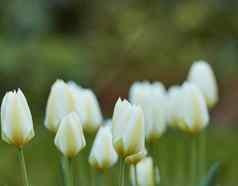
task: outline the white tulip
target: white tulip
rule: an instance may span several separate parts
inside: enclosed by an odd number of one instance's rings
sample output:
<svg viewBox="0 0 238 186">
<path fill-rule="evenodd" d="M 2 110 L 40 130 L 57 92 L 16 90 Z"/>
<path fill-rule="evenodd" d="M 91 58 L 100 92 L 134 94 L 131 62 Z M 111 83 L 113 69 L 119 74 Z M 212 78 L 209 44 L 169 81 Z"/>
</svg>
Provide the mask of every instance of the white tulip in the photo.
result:
<svg viewBox="0 0 238 186">
<path fill-rule="evenodd" d="M 145 144 L 144 120 L 144 117 L 142 109 L 138 106 L 132 105 L 127 101 L 125 100 L 123 101 L 119 98 L 115 106 L 112 121 L 112 125 L 113 143 L 114 147 L 120 156 L 124 157 L 127 162 L 132 164 L 135 163 L 141 159 L 146 155 Z"/>
<path fill-rule="evenodd" d="M 112 135 L 110 126 L 101 126 L 97 134 L 93 144 L 89 158 L 89 163 L 94 167 L 101 170 L 102 169 L 106 169 L 112 166 L 117 162 L 118 156 L 113 146 L 112 141 Z"/>
<path fill-rule="evenodd" d="M 146 157 L 148 158 L 145 158 L 139 162 L 138 162 L 136 166 L 131 166 L 130 172 L 130 176 L 132 183 L 132 185 L 136 185 L 136 182 L 138 186 L 154 186 L 155 184 L 155 170 L 153 166 L 153 161 L 151 157 Z"/>
<path fill-rule="evenodd" d="M 76 156 L 78 152 L 86 146 L 86 142 L 85 139 L 81 125 L 80 120 L 77 114 L 75 113 L 69 113 L 69 114 L 65 116 L 62 120 L 58 130 L 56 134 L 55 140 L 55 144 L 57 147 L 62 153 L 63 154 L 68 157 L 72 157 Z"/>
<path fill-rule="evenodd" d="M 63 118 L 63 117 L 72 112 L 76 112 L 77 104 L 76 97 L 75 93 L 71 87 L 67 85 L 64 81 L 60 80 L 57 80 L 53 85 L 51 89 L 47 104 L 46 112 L 45 125 L 49 130 L 53 132 L 57 132 L 60 123 Z"/>
<path fill-rule="evenodd" d="M 209 108 L 213 107 L 218 101 L 218 91 L 217 82 L 213 71 L 211 67 L 207 62 L 203 61 L 196 61 L 192 66 L 189 73 L 188 80 L 195 84 L 196 85 L 201 89 L 202 93 L 205 98 L 207 104 Z"/>
<path fill-rule="evenodd" d="M 135 104 L 140 105 L 143 110 L 145 119 L 145 132 L 147 141 L 153 141 L 160 137 L 165 131 L 167 126 L 167 101 L 166 92 L 164 86 L 160 83 L 158 82 L 150 84 L 149 82 L 137 82 L 132 85 L 132 86 L 130 90 L 130 96 L 129 96 L 132 103 Z"/>
<path fill-rule="evenodd" d="M 7 92 L 3 99 L 1 107 L 1 122 L 2 134 L 2 138 L 5 142 L 16 145 L 19 148 L 21 148 L 27 143 L 34 137 L 34 133 L 33 122 L 30 110 L 26 99 L 24 95 L 20 89 L 18 89 L 18 91 Z"/>
<path fill-rule="evenodd" d="M 172 86 L 168 91 L 167 97 L 168 101 L 168 122 L 171 127 L 177 127 L 178 124 L 177 121 L 178 120 L 177 115 L 178 109 L 181 109 L 179 108 L 180 100 L 181 88 L 178 86 Z"/>
<path fill-rule="evenodd" d="M 209 122 L 209 115 L 206 103 L 204 98 L 199 88 L 193 84 L 188 82 L 187 82 L 182 85 L 181 89 L 180 100 L 177 106 L 177 111 L 178 123 L 179 127 L 185 130 L 193 133 L 201 130 L 207 126 Z"/>
<path fill-rule="evenodd" d="M 95 131 L 99 128 L 103 121 L 103 119 L 99 104 L 96 96 L 93 92 L 93 91 L 89 89 L 85 89 L 76 85 L 75 83 L 71 82 L 69 84 L 74 90 L 77 96 L 77 113 L 79 114 L 83 128 L 85 132 L 90 133 L 97 132 Z"/>
</svg>

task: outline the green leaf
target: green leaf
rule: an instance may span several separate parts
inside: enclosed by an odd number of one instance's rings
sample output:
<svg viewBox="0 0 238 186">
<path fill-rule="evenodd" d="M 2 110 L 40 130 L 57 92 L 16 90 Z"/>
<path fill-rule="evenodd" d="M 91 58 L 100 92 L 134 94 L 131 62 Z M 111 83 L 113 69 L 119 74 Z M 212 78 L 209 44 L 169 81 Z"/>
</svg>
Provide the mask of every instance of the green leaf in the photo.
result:
<svg viewBox="0 0 238 186">
<path fill-rule="evenodd" d="M 215 162 L 211 167 L 208 173 L 207 177 L 204 178 L 199 186 L 214 186 L 216 185 L 216 181 L 219 173 L 220 167 L 220 162 Z"/>
</svg>

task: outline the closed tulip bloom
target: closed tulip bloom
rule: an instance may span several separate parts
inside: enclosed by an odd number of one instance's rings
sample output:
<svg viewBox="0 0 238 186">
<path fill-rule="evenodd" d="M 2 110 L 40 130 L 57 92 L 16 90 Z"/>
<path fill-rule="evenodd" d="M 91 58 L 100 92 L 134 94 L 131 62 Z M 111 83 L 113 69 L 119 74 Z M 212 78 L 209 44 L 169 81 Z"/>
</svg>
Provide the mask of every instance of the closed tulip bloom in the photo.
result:
<svg viewBox="0 0 238 186">
<path fill-rule="evenodd" d="M 93 91 L 89 89 L 85 89 L 76 85 L 75 83 L 71 82 L 70 81 L 70 86 L 75 90 L 77 97 L 77 113 L 79 114 L 82 125 L 85 132 L 90 133 L 96 132 L 98 128 L 99 128 L 103 121 L 103 119 L 100 107 L 96 96 L 93 92 Z"/>
<path fill-rule="evenodd" d="M 135 104 L 140 105 L 144 113 L 145 121 L 145 130 L 146 140 L 149 141 L 153 141 L 159 138 L 165 131 L 167 127 L 167 101 L 166 92 L 164 87 L 161 83 L 157 82 L 153 83 L 145 82 L 137 82 L 132 85 L 132 86 L 130 90 L 130 99 L 133 104 Z"/>
<path fill-rule="evenodd" d="M 51 89 L 47 104 L 46 112 L 45 125 L 49 130 L 53 132 L 57 132 L 60 123 L 64 116 L 65 116 L 69 113 L 77 111 L 76 110 L 77 103 L 76 101 L 76 97 L 74 92 L 69 85 L 67 85 L 64 81 L 60 80 L 57 80 L 53 85 Z"/>
<path fill-rule="evenodd" d="M 190 81 L 200 88 L 204 97 L 209 108 L 213 107 L 218 101 L 218 91 L 217 82 L 213 71 L 211 67 L 207 62 L 203 61 L 196 61 L 192 66 L 189 73 L 188 80 Z"/>
<path fill-rule="evenodd" d="M 178 106 L 177 105 L 178 109 L 177 113 L 178 115 L 179 127 L 186 131 L 193 133 L 199 132 L 201 130 L 207 126 L 209 122 L 209 115 L 206 103 L 204 98 L 199 88 L 193 84 L 188 82 L 186 82 L 182 87 L 180 98 L 180 102 Z"/>
<path fill-rule="evenodd" d="M 168 91 L 167 97 L 168 101 L 168 124 L 172 127 L 176 127 L 178 126 L 177 119 L 178 121 L 177 115 L 178 109 L 179 109 L 181 89 L 179 86 L 172 86 Z"/>
<path fill-rule="evenodd" d="M 5 142 L 16 145 L 19 148 L 21 148 L 27 143 L 34 137 L 34 133 L 33 122 L 30 110 L 26 99 L 24 95 L 20 89 L 18 89 L 18 91 L 7 92 L 3 99 L 1 107 L 1 122 L 2 134 L 2 138 Z"/>
<path fill-rule="evenodd" d="M 144 117 L 142 109 L 138 106 L 132 105 L 127 101 L 125 100 L 121 101 L 120 97 L 115 106 L 112 121 L 112 125 L 113 143 L 114 147 L 119 155 L 123 157 L 124 157 L 127 162 L 132 164 L 137 162 L 141 159 L 146 155 L 145 144 L 144 121 Z"/>
<path fill-rule="evenodd" d="M 75 113 L 69 113 L 69 114 L 65 116 L 62 120 L 58 130 L 56 134 L 55 140 L 55 144 L 58 149 L 67 157 L 72 157 L 76 156 L 78 152 L 86 146 L 86 142 L 85 139 L 78 115 Z"/>
<path fill-rule="evenodd" d="M 110 126 L 101 126 L 98 132 L 97 133 L 89 158 L 89 163 L 94 167 L 100 170 L 102 169 L 106 169 L 112 166 L 117 162 L 118 156 L 113 146 L 112 141 L 112 135 Z"/>
<path fill-rule="evenodd" d="M 134 166 L 131 166 L 130 172 L 131 182 L 132 180 L 132 185 L 136 185 L 136 182 L 138 186 L 154 186 L 155 184 L 155 170 L 153 166 L 153 161 L 151 157 L 146 157 L 148 158 L 145 158 L 139 162 L 137 164 L 134 168 Z M 136 168 L 136 171 L 135 170 Z M 136 176 L 135 174 L 136 173 Z"/>
</svg>

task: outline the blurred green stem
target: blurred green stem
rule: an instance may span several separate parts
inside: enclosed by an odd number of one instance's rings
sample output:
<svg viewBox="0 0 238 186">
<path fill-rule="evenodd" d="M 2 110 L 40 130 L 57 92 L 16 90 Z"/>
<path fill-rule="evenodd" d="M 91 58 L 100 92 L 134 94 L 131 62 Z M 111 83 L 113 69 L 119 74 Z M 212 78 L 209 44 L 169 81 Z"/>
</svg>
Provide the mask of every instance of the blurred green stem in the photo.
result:
<svg viewBox="0 0 238 186">
<path fill-rule="evenodd" d="M 206 166 L 206 130 L 204 130 L 200 133 L 199 140 L 199 177 L 201 177 L 205 176 Z"/>
<path fill-rule="evenodd" d="M 133 170 L 134 169 L 135 183 L 135 186 L 139 185 L 138 184 L 137 178 L 137 174 L 136 165 L 132 165 L 134 166 Z"/>
<path fill-rule="evenodd" d="M 97 186 L 106 186 L 105 181 L 105 177 L 104 172 L 100 171 L 97 171 L 96 176 L 96 178 Z"/>
<path fill-rule="evenodd" d="M 196 168 L 197 162 L 197 158 L 196 143 L 196 136 L 192 136 L 191 139 L 191 158 L 190 167 L 191 177 L 190 177 L 191 179 L 190 186 L 195 186 L 196 184 L 196 178 L 197 170 L 196 172 L 197 166 Z"/>
<path fill-rule="evenodd" d="M 23 181 L 25 186 L 30 186 L 28 177 L 27 172 L 25 161 L 23 149 L 21 147 L 19 150 L 19 158 L 21 166 L 21 170 Z"/>
<path fill-rule="evenodd" d="M 119 186 L 124 186 L 125 174 L 125 164 L 123 158 L 120 158 L 120 171 L 119 182 Z"/>
<path fill-rule="evenodd" d="M 74 184 L 73 172 L 72 163 L 72 159 L 65 156 L 63 156 L 61 161 L 63 170 L 64 177 L 65 181 L 65 185 L 68 186 L 73 186 Z"/>
</svg>

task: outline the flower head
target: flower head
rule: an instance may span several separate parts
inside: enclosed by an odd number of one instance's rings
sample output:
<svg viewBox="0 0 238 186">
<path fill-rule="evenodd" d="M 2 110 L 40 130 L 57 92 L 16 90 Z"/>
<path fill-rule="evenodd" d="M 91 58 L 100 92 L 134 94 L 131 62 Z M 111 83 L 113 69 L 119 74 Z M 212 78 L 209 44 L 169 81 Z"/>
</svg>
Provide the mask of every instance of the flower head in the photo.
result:
<svg viewBox="0 0 238 186">
<path fill-rule="evenodd" d="M 56 134 L 55 140 L 55 144 L 57 147 L 62 153 L 63 154 L 68 157 L 72 157 L 76 156 L 78 152 L 86 146 L 86 144 L 84 136 L 79 117 L 78 116 L 76 113 L 69 113 L 69 114 L 65 116 L 62 120 L 58 130 Z"/>
<path fill-rule="evenodd" d="M 64 116 L 65 116 L 70 113 L 76 111 L 77 105 L 76 96 L 74 92 L 70 87 L 70 86 L 63 81 L 61 80 L 57 80 L 52 86 L 48 100 L 47 105 L 46 112 L 45 125 L 49 130 L 54 132 L 56 133 L 59 127 L 59 125 Z"/>
<path fill-rule="evenodd" d="M 217 82 L 213 71 L 211 67 L 207 62 L 203 61 L 198 61 L 194 63 L 191 68 L 188 76 L 188 80 L 195 84 L 195 85 L 199 87 L 202 93 L 205 98 L 207 104 L 209 108 L 213 107 L 218 101 L 218 93 Z"/>
<path fill-rule="evenodd" d="M 110 167 L 116 163 L 118 158 L 118 156 L 113 146 L 112 141 L 112 135 L 110 126 L 101 126 L 97 134 L 93 144 L 89 158 L 89 162 L 90 164 L 98 169 L 105 169 Z"/>
<path fill-rule="evenodd" d="M 131 166 L 130 171 L 130 176 L 133 186 L 136 182 L 139 186 L 154 186 L 155 184 L 155 170 L 153 166 L 153 161 L 151 157 L 146 157 L 148 158 L 145 158 L 139 162 L 138 162 L 136 166 Z M 136 176 L 135 174 L 136 171 Z"/>
<path fill-rule="evenodd" d="M 135 163 L 145 156 L 146 155 L 145 144 L 144 121 L 144 117 L 142 109 L 138 106 L 132 105 L 127 101 L 125 100 L 121 101 L 120 97 L 115 106 L 112 120 L 112 124 L 113 144 L 114 146 L 119 155 L 125 158 L 127 162 L 131 163 Z"/>
<path fill-rule="evenodd" d="M 1 107 L 1 121 L 2 135 L 2 139 L 8 143 L 13 144 L 20 148 L 21 148 L 34 137 L 33 121 L 32 118 L 30 110 L 26 99 L 24 95 L 20 89 L 17 90 L 19 91 L 13 91 L 6 93 L 6 94 L 3 99 Z"/>
<path fill-rule="evenodd" d="M 96 96 L 93 92 L 92 90 L 83 88 L 79 86 L 72 82 L 69 83 L 70 86 L 75 92 L 77 99 L 77 113 L 79 114 L 82 125 L 85 132 L 90 133 L 96 132 L 98 128 L 99 128 L 103 121 L 103 119 L 99 104 Z"/>
<path fill-rule="evenodd" d="M 132 85 L 132 86 L 130 90 L 130 99 L 133 104 L 135 104 L 140 105 L 144 113 L 145 121 L 145 133 L 147 141 L 151 141 L 155 140 L 161 136 L 165 131 L 167 126 L 167 101 L 166 92 L 164 87 L 161 83 L 157 82 L 153 83 L 145 82 L 137 82 Z"/>
<path fill-rule="evenodd" d="M 193 84 L 188 82 L 186 82 L 182 85 L 181 90 L 181 92 L 179 96 L 179 101 L 177 107 L 177 112 L 178 124 L 180 128 L 186 131 L 191 132 L 193 133 L 198 132 L 207 126 L 209 122 L 209 115 L 206 103 L 204 98 L 199 88 Z"/>
</svg>

